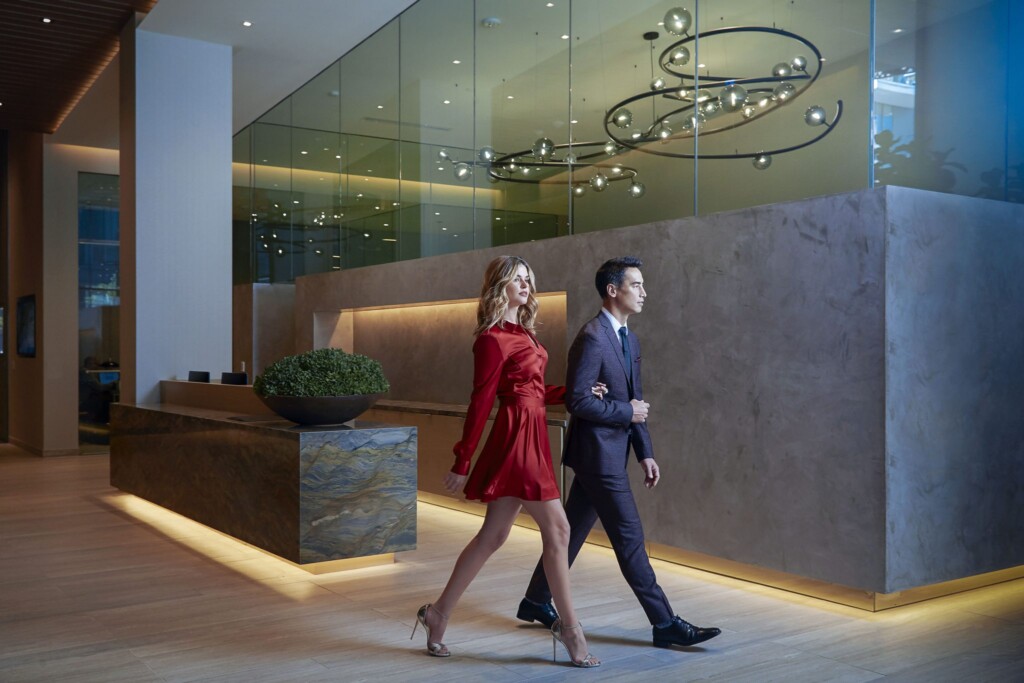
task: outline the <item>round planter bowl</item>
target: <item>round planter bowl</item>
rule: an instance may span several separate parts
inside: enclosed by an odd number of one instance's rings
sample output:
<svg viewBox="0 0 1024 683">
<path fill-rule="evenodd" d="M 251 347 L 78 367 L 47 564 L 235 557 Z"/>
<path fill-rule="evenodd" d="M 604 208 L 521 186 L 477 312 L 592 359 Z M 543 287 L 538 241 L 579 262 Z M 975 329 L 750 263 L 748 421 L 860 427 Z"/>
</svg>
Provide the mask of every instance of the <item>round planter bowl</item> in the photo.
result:
<svg viewBox="0 0 1024 683">
<path fill-rule="evenodd" d="M 286 419 L 304 425 L 330 425 L 339 424 L 352 420 L 370 408 L 384 393 L 326 397 L 260 396 L 264 404 L 277 414 Z"/>
</svg>

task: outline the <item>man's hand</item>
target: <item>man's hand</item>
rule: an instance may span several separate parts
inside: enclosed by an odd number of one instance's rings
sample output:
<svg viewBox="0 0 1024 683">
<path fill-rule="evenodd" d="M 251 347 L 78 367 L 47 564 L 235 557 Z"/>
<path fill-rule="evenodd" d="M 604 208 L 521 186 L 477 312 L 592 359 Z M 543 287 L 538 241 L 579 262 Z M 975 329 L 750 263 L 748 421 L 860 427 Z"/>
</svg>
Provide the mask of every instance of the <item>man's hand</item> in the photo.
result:
<svg viewBox="0 0 1024 683">
<path fill-rule="evenodd" d="M 467 475 L 460 475 L 453 472 L 448 472 L 443 480 L 444 487 L 451 495 L 457 495 L 464 487 L 467 479 Z"/>
<path fill-rule="evenodd" d="M 641 400 L 634 399 L 630 401 L 633 410 L 632 423 L 641 423 L 645 422 L 648 415 L 649 403 Z"/>
<path fill-rule="evenodd" d="M 644 485 L 648 488 L 654 488 L 657 484 L 660 478 L 660 471 L 658 466 L 653 458 L 645 458 L 640 463 L 644 471 L 645 476 Z"/>
</svg>

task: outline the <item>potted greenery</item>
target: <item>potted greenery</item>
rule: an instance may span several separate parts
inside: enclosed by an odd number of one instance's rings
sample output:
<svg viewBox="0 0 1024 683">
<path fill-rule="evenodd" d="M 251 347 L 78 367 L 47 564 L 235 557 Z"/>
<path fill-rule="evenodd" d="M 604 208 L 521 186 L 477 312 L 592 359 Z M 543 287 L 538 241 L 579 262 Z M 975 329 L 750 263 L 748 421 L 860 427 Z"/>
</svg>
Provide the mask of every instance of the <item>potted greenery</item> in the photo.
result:
<svg viewBox="0 0 1024 683">
<path fill-rule="evenodd" d="M 325 348 L 283 358 L 270 365 L 253 382 L 254 391 L 269 408 L 282 417 L 300 424 L 337 424 L 351 420 L 371 407 L 390 388 L 379 362 L 364 355 L 346 353 L 340 349 Z"/>
</svg>

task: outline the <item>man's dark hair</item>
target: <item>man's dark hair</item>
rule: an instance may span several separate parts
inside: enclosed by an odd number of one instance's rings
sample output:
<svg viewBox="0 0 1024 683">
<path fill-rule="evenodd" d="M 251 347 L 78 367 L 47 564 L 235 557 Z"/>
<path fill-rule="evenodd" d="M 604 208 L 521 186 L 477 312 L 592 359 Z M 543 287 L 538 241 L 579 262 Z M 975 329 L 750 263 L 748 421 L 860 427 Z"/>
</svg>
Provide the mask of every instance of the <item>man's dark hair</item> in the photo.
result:
<svg viewBox="0 0 1024 683">
<path fill-rule="evenodd" d="M 640 258 L 631 256 L 624 256 L 611 259 L 605 262 L 598 270 L 595 277 L 595 284 L 598 292 L 603 300 L 607 295 L 607 285 L 612 284 L 617 288 L 621 287 L 623 283 L 625 270 L 628 268 L 639 268 L 643 265 Z"/>
</svg>

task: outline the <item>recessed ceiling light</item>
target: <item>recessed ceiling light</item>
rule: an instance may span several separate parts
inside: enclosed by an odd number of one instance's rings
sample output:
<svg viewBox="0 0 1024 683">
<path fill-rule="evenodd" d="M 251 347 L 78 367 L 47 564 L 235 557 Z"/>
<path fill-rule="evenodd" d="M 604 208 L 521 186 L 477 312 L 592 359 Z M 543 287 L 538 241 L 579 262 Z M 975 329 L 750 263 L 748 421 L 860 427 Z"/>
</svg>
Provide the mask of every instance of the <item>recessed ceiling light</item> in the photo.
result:
<svg viewBox="0 0 1024 683">
<path fill-rule="evenodd" d="M 444 167 L 438 167 L 439 172 L 440 171 L 444 171 Z"/>
<path fill-rule="evenodd" d="M 569 39 L 569 35 L 565 34 L 564 33 L 561 37 L 561 39 L 565 40 Z"/>
<path fill-rule="evenodd" d="M 52 23 L 52 21 L 51 19 L 47 17 L 43 17 L 42 20 L 43 23 L 48 24 Z"/>
<path fill-rule="evenodd" d="M 578 124 L 578 120 L 574 119 L 573 119 L 569 122 L 572 124 Z"/>
<path fill-rule="evenodd" d="M 697 64 L 698 68 L 706 68 L 706 64 L 702 63 Z"/>
<path fill-rule="evenodd" d="M 384 109 L 384 106 L 382 105 L 377 105 L 377 109 L 380 110 Z"/>
<path fill-rule="evenodd" d="M 439 212 L 435 212 L 435 216 L 439 216 L 442 214 Z"/>
<path fill-rule="evenodd" d="M 250 27 L 253 25 L 251 21 L 247 20 L 244 20 L 242 23 L 243 27 Z"/>
<path fill-rule="evenodd" d="M 445 99 L 444 101 L 443 99 L 443 104 L 447 105 L 451 103 L 451 101 L 447 99 Z"/>
<path fill-rule="evenodd" d="M 546 7 L 550 7 L 548 8 L 554 7 L 554 3 L 552 2 L 548 2 L 547 4 L 546 2 Z"/>
<path fill-rule="evenodd" d="M 302 155 L 307 155 L 308 153 L 309 152 L 305 150 L 301 150 L 300 153 Z"/>
<path fill-rule="evenodd" d="M 902 28 L 898 28 L 891 31 L 895 34 L 898 34 L 903 32 L 903 30 Z"/>
<path fill-rule="evenodd" d="M 514 99 L 514 96 L 512 95 L 508 95 L 507 98 L 508 99 L 510 100 Z"/>
<path fill-rule="evenodd" d="M 341 159 L 341 155 L 336 155 L 335 158 L 337 159 Z"/>
<path fill-rule="evenodd" d="M 452 63 L 456 65 L 461 64 L 461 60 L 457 59 L 453 60 Z"/>
</svg>

